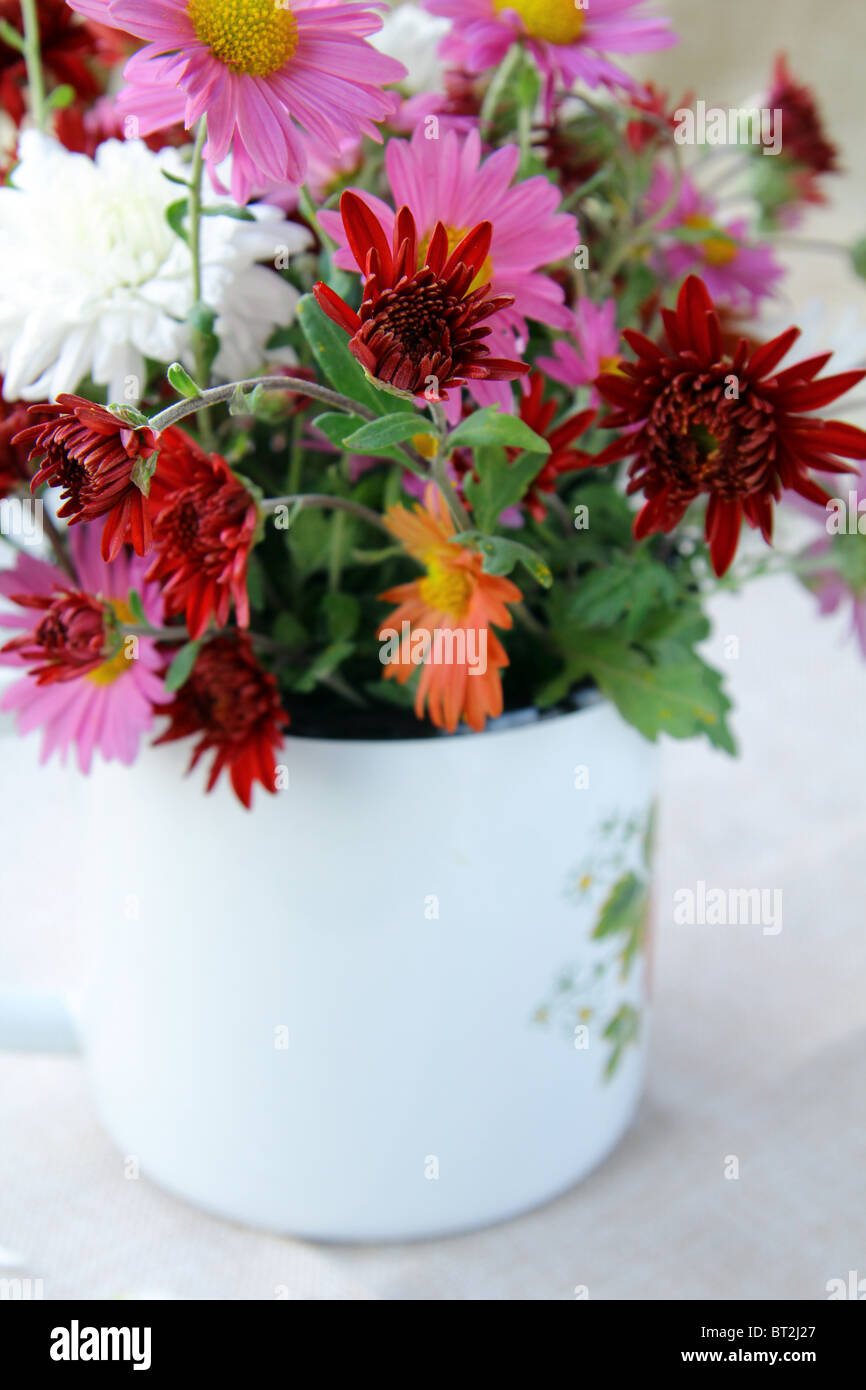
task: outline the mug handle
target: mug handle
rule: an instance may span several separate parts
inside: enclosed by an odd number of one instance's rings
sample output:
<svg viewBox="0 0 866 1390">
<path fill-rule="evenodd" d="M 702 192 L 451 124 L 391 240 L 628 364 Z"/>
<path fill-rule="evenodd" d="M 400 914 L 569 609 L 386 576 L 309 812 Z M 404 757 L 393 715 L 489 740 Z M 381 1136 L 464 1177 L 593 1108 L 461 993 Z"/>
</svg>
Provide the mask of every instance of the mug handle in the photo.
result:
<svg viewBox="0 0 866 1390">
<path fill-rule="evenodd" d="M 0 1051 L 14 1051 L 30 1053 L 76 1053 L 79 1049 L 79 1041 L 69 1001 L 59 994 L 0 990 Z"/>
</svg>

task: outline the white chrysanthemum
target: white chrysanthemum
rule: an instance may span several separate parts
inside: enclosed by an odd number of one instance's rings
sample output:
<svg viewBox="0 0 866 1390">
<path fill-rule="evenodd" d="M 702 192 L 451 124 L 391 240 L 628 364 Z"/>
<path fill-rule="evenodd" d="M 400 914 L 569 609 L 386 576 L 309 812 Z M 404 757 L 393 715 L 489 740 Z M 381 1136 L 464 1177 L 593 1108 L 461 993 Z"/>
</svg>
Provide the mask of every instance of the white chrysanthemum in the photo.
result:
<svg viewBox="0 0 866 1390">
<path fill-rule="evenodd" d="M 370 43 L 383 53 L 403 63 L 408 75 L 399 85 L 413 95 L 423 92 L 441 92 L 444 65 L 437 55 L 438 41 L 451 29 L 451 22 L 420 9 L 413 3 L 402 3 L 384 17 L 381 30 L 370 36 Z"/>
<path fill-rule="evenodd" d="M 12 184 L 0 189 L 0 363 L 6 399 L 38 400 L 76 389 L 86 376 L 108 389 L 108 400 L 132 401 L 145 379 L 145 357 L 164 363 L 179 360 L 192 370 L 191 333 L 187 318 L 193 299 L 190 250 L 166 222 L 166 209 L 183 196 L 183 189 L 163 176 L 163 169 L 182 177 L 185 168 L 179 151 L 168 149 L 154 155 L 142 142 L 109 140 L 99 146 L 94 159 L 68 151 L 52 139 L 33 131 L 23 134 Z M 201 219 L 202 299 L 217 312 L 215 330 L 222 344 L 214 366 L 215 374 L 229 380 L 256 373 L 270 356 L 264 348 L 275 327 L 291 322 L 298 294 L 274 269 L 257 263 L 292 254 L 310 244 L 309 234 L 272 206 L 250 206 L 253 222 L 220 215 Z"/>
</svg>

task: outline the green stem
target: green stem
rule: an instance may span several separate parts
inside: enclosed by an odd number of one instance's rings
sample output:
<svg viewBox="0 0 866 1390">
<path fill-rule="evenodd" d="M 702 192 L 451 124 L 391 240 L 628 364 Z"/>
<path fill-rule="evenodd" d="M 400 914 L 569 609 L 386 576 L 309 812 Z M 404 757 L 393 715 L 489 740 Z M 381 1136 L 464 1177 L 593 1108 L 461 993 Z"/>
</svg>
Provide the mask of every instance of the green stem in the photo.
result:
<svg viewBox="0 0 866 1390">
<path fill-rule="evenodd" d="M 495 120 L 496 109 L 500 98 L 518 65 L 522 62 L 523 52 L 520 43 L 514 43 L 496 71 L 485 95 L 480 114 L 480 126 L 482 139 L 489 136 Z"/>
<path fill-rule="evenodd" d="M 42 64 L 38 14 L 36 0 L 21 0 L 21 8 L 24 31 L 24 53 L 27 71 L 31 115 L 35 126 L 41 131 L 45 131 L 48 115 L 43 68 Z"/>
<path fill-rule="evenodd" d="M 342 568 L 342 559 L 345 530 L 346 512 L 342 509 L 338 509 L 335 517 L 330 537 L 328 574 L 329 582 L 329 590 L 333 593 L 339 593 Z"/>
<path fill-rule="evenodd" d="M 196 130 L 189 185 L 189 243 L 192 267 L 192 286 L 193 306 L 202 304 L 202 266 L 201 243 L 202 217 L 202 189 L 204 170 L 203 152 L 207 134 L 206 116 L 202 116 Z M 193 327 L 193 347 L 196 381 L 207 387 L 210 374 L 207 357 L 207 348 L 202 332 Z M 206 448 L 213 448 L 215 441 L 210 415 L 205 410 L 200 421 L 201 436 Z"/>
<path fill-rule="evenodd" d="M 309 507 L 334 510 L 350 513 L 366 523 L 390 535 L 387 525 L 381 516 L 371 509 L 350 499 L 335 495 L 334 494 L 298 494 L 266 499 L 259 503 L 260 512 L 267 514 L 274 511 L 279 507 L 295 507 L 299 511 Z"/>
</svg>

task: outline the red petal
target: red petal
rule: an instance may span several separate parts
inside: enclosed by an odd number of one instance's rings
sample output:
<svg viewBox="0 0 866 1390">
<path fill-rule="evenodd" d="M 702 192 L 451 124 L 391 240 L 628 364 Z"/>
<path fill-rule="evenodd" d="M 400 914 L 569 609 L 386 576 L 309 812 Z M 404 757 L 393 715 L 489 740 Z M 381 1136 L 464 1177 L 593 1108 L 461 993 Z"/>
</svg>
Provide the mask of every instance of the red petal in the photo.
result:
<svg viewBox="0 0 866 1390">
<path fill-rule="evenodd" d="M 391 251 L 383 228 L 373 210 L 356 194 L 347 189 L 342 195 L 340 209 L 343 222 L 352 252 L 362 273 L 366 273 L 367 257 L 370 250 L 375 249 L 379 256 L 386 278 L 386 283 L 390 284 L 393 272 Z"/>
<path fill-rule="evenodd" d="M 317 282 L 313 287 L 313 292 L 319 306 L 328 317 L 352 337 L 361 329 L 361 321 L 356 313 L 328 286 L 322 282 Z"/>
</svg>

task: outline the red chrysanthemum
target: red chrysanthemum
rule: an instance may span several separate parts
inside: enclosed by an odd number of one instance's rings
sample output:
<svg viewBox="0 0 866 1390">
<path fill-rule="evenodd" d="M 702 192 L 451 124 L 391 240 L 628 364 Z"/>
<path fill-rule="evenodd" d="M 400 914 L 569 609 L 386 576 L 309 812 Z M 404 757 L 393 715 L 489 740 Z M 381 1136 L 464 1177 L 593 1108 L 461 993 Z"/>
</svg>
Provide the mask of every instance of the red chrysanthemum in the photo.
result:
<svg viewBox="0 0 866 1390">
<path fill-rule="evenodd" d="M 866 459 L 866 433 L 854 426 L 810 417 L 803 413 L 825 407 L 863 379 L 866 371 L 851 371 L 815 380 L 832 355 L 823 354 L 776 373 L 776 369 L 800 334 L 795 327 L 752 352 L 743 338 L 731 357 L 724 352 L 719 318 L 703 282 L 691 275 L 680 290 L 676 311 L 662 310 L 668 349 L 629 329 L 623 335 L 638 357 L 637 363 L 623 362 L 617 374 L 602 374 L 596 383 L 601 396 L 616 408 L 603 424 L 629 431 L 606 457 L 633 457 L 629 492 L 643 491 L 646 501 L 635 521 L 635 537 L 672 530 L 698 495 L 709 496 L 705 528 L 715 574 L 725 573 L 735 555 L 743 519 L 772 541 L 773 504 L 787 488 L 823 506 L 827 496 L 810 475 L 810 469 L 832 473 L 854 471 L 840 459 Z"/>
<path fill-rule="evenodd" d="M 31 470 L 28 465 L 29 450 L 25 444 L 15 442 L 16 438 L 30 423 L 30 406 L 21 402 L 7 402 L 2 395 L 3 379 L 0 375 L 0 500 L 31 479 Z"/>
<path fill-rule="evenodd" d="M 81 100 L 91 101 L 99 94 L 100 88 L 85 59 L 99 51 L 100 42 L 98 34 L 75 15 L 64 0 L 36 0 L 42 63 L 57 85 L 70 85 Z M 24 57 L 20 49 L 0 38 L 0 106 L 19 126 L 27 110 L 26 95 L 27 71 Z M 20 34 L 24 33 L 20 3 L 16 0 L 0 0 L 0 19 Z"/>
<path fill-rule="evenodd" d="M 73 589 L 59 589 L 50 595 L 16 595 L 10 600 L 19 607 L 43 611 L 44 615 L 32 630 L 6 643 L 0 650 L 4 653 L 14 653 L 31 666 L 29 674 L 41 686 L 78 679 L 104 666 L 106 659 L 106 615 L 104 606 L 90 595 Z"/>
<path fill-rule="evenodd" d="M 290 721 L 280 702 L 276 680 L 258 664 L 248 635 L 240 633 L 236 636 L 221 636 L 207 643 L 198 655 L 192 674 L 169 705 L 160 707 L 157 712 L 169 716 L 170 727 L 155 743 L 160 744 L 198 735 L 190 766 L 190 772 L 209 751 L 214 753 L 206 790 L 211 792 L 223 770 L 227 769 L 235 792 L 245 807 L 250 808 L 254 783 L 259 782 L 270 792 L 275 792 L 277 776 L 276 752 L 284 745 L 282 730 Z"/>
<path fill-rule="evenodd" d="M 555 428 L 550 428 L 559 408 L 557 400 L 544 401 L 545 378 L 541 372 L 534 372 L 529 379 L 529 389 L 522 397 L 520 403 L 520 418 L 551 445 L 551 452 L 533 483 L 523 503 L 536 520 L 543 520 L 548 510 L 543 495 L 553 493 L 561 476 L 570 472 L 601 465 L 608 461 L 606 454 L 594 455 L 573 447 L 575 441 L 583 435 L 595 421 L 597 411 L 590 409 L 576 413 Z"/>
<path fill-rule="evenodd" d="M 341 214 L 351 249 L 365 280 L 362 304 L 358 314 L 324 283 L 316 283 L 313 293 L 324 312 L 350 335 L 349 349 L 371 377 L 392 389 L 413 396 L 432 390 L 441 401 L 447 398 L 448 388 L 464 386 L 468 380 L 512 380 L 530 369 L 520 362 L 491 358 L 483 341 L 492 331 L 481 323 L 515 301 L 511 295 L 492 296 L 485 271 L 493 230 L 490 222 L 482 222 L 469 231 L 450 254 L 446 226 L 437 221 L 422 266 L 418 268 L 419 241 L 414 217 L 408 207 L 402 207 L 396 217 L 392 248 L 377 217 L 361 198 L 349 191 L 342 193 Z"/>
<path fill-rule="evenodd" d="M 773 75 L 773 86 L 767 101 L 771 112 L 780 111 L 782 119 L 781 144 L 783 156 L 815 175 L 838 172 L 838 151 L 827 137 L 813 92 L 805 85 L 796 81 L 788 69 L 786 56 L 782 54 L 777 57 Z M 770 144 L 775 139 L 774 128 L 770 136 Z"/>
<path fill-rule="evenodd" d="M 157 435 L 144 425 L 132 424 L 93 402 L 75 395 L 59 395 L 56 404 L 33 406 L 32 411 L 49 417 L 20 432 L 13 442 L 28 446 L 31 462 L 39 465 L 31 485 L 34 492 L 42 483 L 62 488 L 62 507 L 57 514 L 71 524 L 106 517 L 102 538 L 102 556 L 107 561 L 114 560 L 125 542 L 130 542 L 141 557 L 149 552 L 152 542 L 151 522 L 146 493 L 158 446 Z"/>
<path fill-rule="evenodd" d="M 172 428 L 160 437 L 159 469 L 153 479 L 149 500 L 153 526 L 154 558 L 146 578 L 161 582 L 168 615 L 184 614 L 190 637 L 201 638 L 212 616 L 220 628 L 226 625 L 233 601 L 239 626 L 249 626 L 247 570 L 259 517 L 255 501 L 219 455 L 208 456 L 184 432 Z"/>
</svg>

